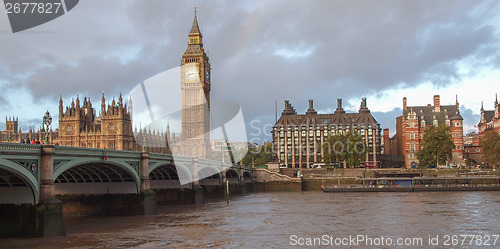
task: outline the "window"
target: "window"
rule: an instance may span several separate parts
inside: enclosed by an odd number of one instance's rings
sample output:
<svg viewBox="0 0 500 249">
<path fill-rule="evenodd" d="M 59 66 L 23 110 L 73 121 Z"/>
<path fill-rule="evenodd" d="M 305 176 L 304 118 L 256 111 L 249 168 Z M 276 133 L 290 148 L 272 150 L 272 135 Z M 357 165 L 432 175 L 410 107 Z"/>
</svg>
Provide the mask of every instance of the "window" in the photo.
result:
<svg viewBox="0 0 500 249">
<path fill-rule="evenodd" d="M 410 134 L 410 139 L 415 139 L 415 134 L 413 133 Z"/>
<path fill-rule="evenodd" d="M 438 125 L 438 121 L 437 120 L 433 120 L 433 126 L 437 127 Z"/>
</svg>

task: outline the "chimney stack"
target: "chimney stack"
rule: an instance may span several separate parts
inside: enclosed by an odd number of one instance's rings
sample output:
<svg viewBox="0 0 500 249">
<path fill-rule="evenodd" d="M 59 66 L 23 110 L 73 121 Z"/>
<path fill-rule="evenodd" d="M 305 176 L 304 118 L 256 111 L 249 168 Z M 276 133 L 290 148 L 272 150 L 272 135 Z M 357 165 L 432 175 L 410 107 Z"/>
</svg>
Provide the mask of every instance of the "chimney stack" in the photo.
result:
<svg viewBox="0 0 500 249">
<path fill-rule="evenodd" d="M 434 108 L 435 112 L 440 112 L 440 96 L 438 95 L 434 95 Z"/>
<path fill-rule="evenodd" d="M 313 99 L 309 99 L 309 109 L 313 109 Z"/>
<path fill-rule="evenodd" d="M 406 110 L 407 108 L 407 99 L 405 96 L 403 99 L 403 110 Z"/>
</svg>

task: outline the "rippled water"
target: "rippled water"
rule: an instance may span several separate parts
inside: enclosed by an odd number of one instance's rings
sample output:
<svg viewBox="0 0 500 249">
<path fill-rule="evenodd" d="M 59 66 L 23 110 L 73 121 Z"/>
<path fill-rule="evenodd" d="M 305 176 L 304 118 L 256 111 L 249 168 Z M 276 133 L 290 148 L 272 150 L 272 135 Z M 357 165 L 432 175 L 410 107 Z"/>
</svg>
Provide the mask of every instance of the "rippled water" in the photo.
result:
<svg viewBox="0 0 500 249">
<path fill-rule="evenodd" d="M 468 245 L 468 239 L 463 246 L 443 246 L 444 235 L 494 235 L 500 233 L 498 214 L 500 210 L 500 192 L 428 192 L 406 193 L 343 193 L 294 192 L 290 193 L 258 193 L 240 197 L 234 197 L 229 205 L 224 202 L 209 203 L 201 207 L 184 206 L 168 207 L 160 207 L 158 216 L 110 217 L 91 218 L 81 217 L 70 217 L 65 219 L 68 237 L 42 239 L 38 238 L 0 240 L 0 248 L 187 248 L 293 248 L 292 244 L 299 241 L 289 239 L 293 234 L 300 238 L 316 238 L 326 235 L 336 238 L 345 238 L 349 236 L 365 235 L 371 238 L 423 238 L 423 246 L 367 246 L 363 244 L 343 246 L 334 246 L 334 248 L 429 248 L 428 238 L 439 236 L 439 245 L 431 248 L 478 248 L 478 245 Z M 483 246 L 480 248 L 500 248 L 500 238 L 494 246 Z M 322 248 L 318 244 L 302 248 Z"/>
</svg>

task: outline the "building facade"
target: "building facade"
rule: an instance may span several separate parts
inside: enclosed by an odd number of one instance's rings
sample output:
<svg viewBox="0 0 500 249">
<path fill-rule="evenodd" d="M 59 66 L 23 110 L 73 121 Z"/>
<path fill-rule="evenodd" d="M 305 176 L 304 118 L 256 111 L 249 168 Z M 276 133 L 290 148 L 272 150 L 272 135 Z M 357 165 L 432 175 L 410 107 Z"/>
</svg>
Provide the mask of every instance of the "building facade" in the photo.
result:
<svg viewBox="0 0 500 249">
<path fill-rule="evenodd" d="M 477 164 L 484 163 L 484 156 L 481 149 L 480 145 L 480 141 L 479 134 L 475 132 L 474 132 L 467 134 L 464 138 L 464 159 L 470 159 L 473 164 Z"/>
<path fill-rule="evenodd" d="M 493 130 L 500 134 L 500 106 L 498 101 L 498 97 L 495 98 L 494 106 L 494 110 L 484 110 L 483 104 L 481 107 L 481 117 L 480 121 L 478 125 L 478 129 L 479 137 L 483 136 L 485 131 L 489 130 Z"/>
<path fill-rule="evenodd" d="M 403 97 L 403 113 L 400 125 L 401 127 L 396 129 L 401 131 L 401 144 L 405 162 L 405 166 L 409 168 L 417 166 L 419 162 L 416 156 L 416 152 L 420 149 L 426 129 L 431 126 L 445 125 L 451 127 L 452 140 L 456 148 L 452 151 L 453 157 L 451 163 L 464 165 L 463 155 L 464 151 L 463 136 L 463 117 L 460 115 L 458 99 L 454 105 L 440 105 L 440 95 L 435 95 L 433 99 L 434 104 L 425 106 L 407 106 L 407 99 Z"/>
<path fill-rule="evenodd" d="M 324 162 L 323 157 L 323 145 L 327 138 L 339 134 L 345 134 L 351 130 L 356 130 L 357 134 L 364 138 L 367 146 L 366 159 L 367 162 L 375 162 L 379 161 L 381 150 L 381 131 L 380 126 L 371 114 L 366 105 L 366 98 L 363 99 L 358 113 L 346 113 L 342 106 L 342 99 L 337 99 L 337 108 L 333 114 L 318 114 L 314 109 L 313 104 L 313 100 L 309 100 L 309 108 L 305 114 L 298 114 L 288 100 L 285 101 L 285 107 L 279 119 L 274 126 L 272 131 L 274 151 L 279 164 L 294 168 L 310 168 L 313 163 L 319 163 Z"/>
<path fill-rule="evenodd" d="M 81 106 L 79 97 L 64 109 L 62 97 L 59 101 L 59 127 L 57 137 L 53 143 L 57 143 L 61 146 L 66 146 L 96 148 L 106 149 L 140 151 L 144 149 L 151 152 L 162 153 L 168 153 L 168 133 L 162 133 L 158 131 L 142 130 L 132 130 L 131 113 L 132 103 L 130 99 L 128 107 L 120 94 L 117 103 L 113 97 L 111 104 L 106 105 L 104 94 L 101 99 L 100 113 L 97 115 L 90 98 L 85 97 Z M 136 142 L 136 138 L 143 141 Z"/>
<path fill-rule="evenodd" d="M 33 141 L 36 143 L 44 143 L 47 133 L 42 124 L 37 131 L 33 128 L 29 128 L 28 132 L 23 132 L 19 127 L 19 121 L 18 117 L 6 117 L 6 127 L 5 131 L 0 131 L 0 142 L 23 143 L 32 143 Z M 57 142 L 57 131 L 53 131 L 50 129 L 48 133 L 49 137 L 49 143 Z"/>
</svg>

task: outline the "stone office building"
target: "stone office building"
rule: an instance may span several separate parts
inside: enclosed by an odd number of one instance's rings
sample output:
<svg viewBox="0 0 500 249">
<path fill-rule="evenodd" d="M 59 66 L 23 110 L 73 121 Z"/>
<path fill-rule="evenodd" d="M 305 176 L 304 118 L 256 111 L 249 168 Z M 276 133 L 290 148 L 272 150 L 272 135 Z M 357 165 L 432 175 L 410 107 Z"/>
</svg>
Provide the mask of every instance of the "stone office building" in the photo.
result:
<svg viewBox="0 0 500 249">
<path fill-rule="evenodd" d="M 313 107 L 313 100 L 309 100 L 309 108 L 305 114 L 298 114 L 288 100 L 285 101 L 285 107 L 279 119 L 274 126 L 272 133 L 273 138 L 274 152 L 280 165 L 295 168 L 310 168 L 313 163 L 319 163 L 324 162 L 323 157 L 323 144 L 328 137 L 346 133 L 353 129 L 357 131 L 358 135 L 364 137 L 367 146 L 366 157 L 366 161 L 374 163 L 379 161 L 381 150 L 381 130 L 380 126 L 371 114 L 366 105 L 366 98 L 363 98 L 358 113 L 346 113 L 342 106 L 342 99 L 338 99 L 337 108 L 333 114 L 318 114 Z"/>
</svg>

